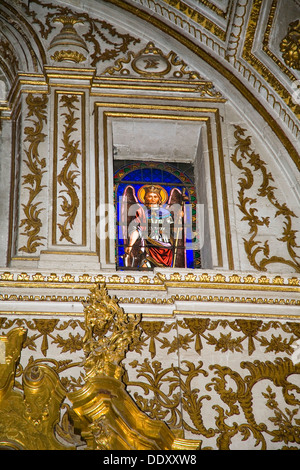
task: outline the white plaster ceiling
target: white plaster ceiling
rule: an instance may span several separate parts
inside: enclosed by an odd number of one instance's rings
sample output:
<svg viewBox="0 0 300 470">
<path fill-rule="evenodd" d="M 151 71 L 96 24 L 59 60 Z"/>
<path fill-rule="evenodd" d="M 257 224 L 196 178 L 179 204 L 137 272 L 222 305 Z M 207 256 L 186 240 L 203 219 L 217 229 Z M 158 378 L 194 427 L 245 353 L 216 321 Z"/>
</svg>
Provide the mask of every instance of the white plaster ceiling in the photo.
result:
<svg viewBox="0 0 300 470">
<path fill-rule="evenodd" d="M 149 159 L 159 161 L 194 162 L 196 155 L 198 146 L 201 127 L 198 123 L 184 122 L 177 122 L 161 119 L 157 120 L 153 119 L 123 119 L 119 119 L 112 122 L 113 135 L 114 159 L 140 159 L 145 160 Z"/>
</svg>

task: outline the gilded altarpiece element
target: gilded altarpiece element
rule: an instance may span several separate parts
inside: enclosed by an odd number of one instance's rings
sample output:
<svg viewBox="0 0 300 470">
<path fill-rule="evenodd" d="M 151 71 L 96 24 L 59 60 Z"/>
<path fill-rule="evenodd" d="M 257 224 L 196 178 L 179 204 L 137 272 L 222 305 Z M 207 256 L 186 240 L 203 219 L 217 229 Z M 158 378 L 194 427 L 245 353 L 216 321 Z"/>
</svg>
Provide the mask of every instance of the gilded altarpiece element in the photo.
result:
<svg viewBox="0 0 300 470">
<path fill-rule="evenodd" d="M 283 59 L 287 66 L 300 71 L 300 18 L 295 21 L 291 22 L 288 28 L 287 35 L 283 39 L 280 45 L 280 51 L 281 49 Z"/>
</svg>

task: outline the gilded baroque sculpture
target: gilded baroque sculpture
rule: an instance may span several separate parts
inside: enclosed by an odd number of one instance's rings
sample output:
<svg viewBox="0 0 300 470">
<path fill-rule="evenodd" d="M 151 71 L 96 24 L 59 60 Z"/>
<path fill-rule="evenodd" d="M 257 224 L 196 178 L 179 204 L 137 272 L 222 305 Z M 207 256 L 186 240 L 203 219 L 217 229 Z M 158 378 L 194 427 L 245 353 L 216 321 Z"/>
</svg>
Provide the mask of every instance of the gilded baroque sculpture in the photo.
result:
<svg viewBox="0 0 300 470">
<path fill-rule="evenodd" d="M 61 450 L 75 447 L 65 446 L 58 441 L 54 434 L 54 429 L 59 420 L 59 413 L 61 404 L 65 398 L 67 392 L 61 384 L 58 376 L 52 368 L 44 364 L 29 363 L 23 373 L 22 392 L 15 389 L 16 368 L 19 360 L 23 343 L 26 338 L 26 330 L 22 328 L 15 328 L 9 332 L 6 338 L 0 337 L 6 345 L 5 363 L 0 364 L 0 449 L 39 450 Z"/>
<path fill-rule="evenodd" d="M 124 358 L 130 344 L 137 341 L 140 335 L 140 331 L 137 327 L 140 319 L 130 318 L 119 306 L 115 298 L 111 298 L 108 294 L 106 288 L 102 286 L 93 288 L 85 304 L 85 310 L 86 332 L 83 343 L 83 347 L 86 357 L 84 366 L 86 371 L 86 381 L 83 387 L 67 395 L 73 404 L 73 417 L 76 427 L 80 429 L 89 449 L 98 450 L 121 450 L 198 449 L 201 442 L 176 438 L 163 421 L 153 420 L 142 413 L 127 392 L 121 379 L 124 372 L 121 362 Z"/>
<path fill-rule="evenodd" d="M 196 450 L 200 448 L 201 440 L 188 440 L 176 437 L 164 422 L 151 419 L 139 409 L 126 390 L 122 378 L 124 371 L 121 364 L 131 343 L 138 340 L 141 331 L 137 328 L 139 319 L 129 317 L 118 304 L 115 298 L 109 296 L 105 287 L 95 286 L 85 302 L 85 335 L 83 339 L 83 350 L 86 356 L 83 366 L 85 370 L 85 383 L 75 391 L 68 393 L 54 368 L 39 360 L 30 361 L 22 372 L 23 382 L 19 386 L 20 390 L 16 390 L 15 381 L 22 348 L 26 338 L 26 330 L 22 328 L 14 328 L 5 336 L 0 337 L 1 344 L 5 344 L 5 354 L 1 354 L 0 373 L 0 449 L 50 450 L 75 449 L 76 435 L 68 430 L 73 426 L 85 441 L 89 450 L 102 450 L 185 449 Z M 62 404 L 67 397 L 72 402 L 73 408 L 67 407 L 67 412 L 59 425 Z M 58 440 L 57 435 L 64 439 L 65 445 Z"/>
</svg>

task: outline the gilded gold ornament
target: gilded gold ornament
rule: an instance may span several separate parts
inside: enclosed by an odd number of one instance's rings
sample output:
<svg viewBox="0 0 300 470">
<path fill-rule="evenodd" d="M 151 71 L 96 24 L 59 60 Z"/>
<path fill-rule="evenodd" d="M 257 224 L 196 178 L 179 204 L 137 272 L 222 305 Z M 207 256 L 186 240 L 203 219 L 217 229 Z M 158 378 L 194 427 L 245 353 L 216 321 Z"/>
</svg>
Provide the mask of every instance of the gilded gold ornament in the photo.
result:
<svg viewBox="0 0 300 470">
<path fill-rule="evenodd" d="M 283 58 L 287 66 L 295 69 L 300 71 L 300 18 L 289 25 L 287 34 L 282 41 L 280 45 L 280 49 L 282 53 Z"/>
<path fill-rule="evenodd" d="M 261 159 L 260 155 L 254 152 L 251 147 L 251 140 L 250 136 L 245 137 L 245 130 L 239 126 L 235 126 L 235 130 L 234 134 L 236 139 L 235 150 L 231 158 L 232 161 L 243 174 L 243 178 L 239 178 L 238 206 L 244 216 L 242 220 L 247 221 L 250 228 L 250 239 L 244 239 L 244 247 L 250 264 L 256 269 L 260 271 L 266 271 L 266 267 L 271 263 L 280 263 L 285 264 L 293 268 L 296 272 L 300 272 L 300 265 L 299 261 L 300 257 L 297 253 L 299 246 L 296 238 L 298 231 L 293 228 L 293 219 L 297 217 L 294 212 L 288 208 L 287 204 L 278 200 L 275 194 L 276 188 L 273 183 L 274 179 L 269 171 L 265 162 Z M 257 178 L 253 172 L 260 172 L 261 178 L 261 183 L 257 192 L 257 197 L 266 198 L 276 212 L 274 210 L 274 217 L 282 217 L 282 236 L 276 239 L 285 245 L 286 249 L 287 257 L 279 256 L 275 254 L 271 256 L 269 243 L 268 239 L 264 242 L 258 241 L 257 236 L 259 232 L 259 227 L 268 227 L 270 223 L 270 217 L 259 217 L 258 212 L 254 205 L 257 201 L 257 198 L 247 197 L 247 192 L 253 185 Z M 265 284 L 268 278 L 260 278 L 261 284 Z"/>
<path fill-rule="evenodd" d="M 68 61 L 78 63 L 86 61 L 86 57 L 82 54 L 77 51 L 75 51 L 68 49 L 70 50 L 64 50 L 56 51 L 51 57 L 54 61 L 59 62 Z"/>
<path fill-rule="evenodd" d="M 40 218 L 40 214 L 45 208 L 40 207 L 41 201 L 36 201 L 37 197 L 44 187 L 42 183 L 44 173 L 46 172 L 46 159 L 39 155 L 39 144 L 44 141 L 46 136 L 43 131 L 44 124 L 47 120 L 46 111 L 48 100 L 47 95 L 35 96 L 28 94 L 26 101 L 28 108 L 28 113 L 26 117 L 33 122 L 33 127 L 25 127 L 24 132 L 26 137 L 24 143 L 28 143 L 28 147 L 25 151 L 27 159 L 25 161 L 26 165 L 30 172 L 23 176 L 23 185 L 29 192 L 28 200 L 26 204 L 22 204 L 23 210 L 25 217 L 21 220 L 20 225 L 24 231 L 20 234 L 27 237 L 27 243 L 18 250 L 28 253 L 36 253 L 38 247 L 44 244 L 43 239 L 46 239 L 40 233 L 42 226 L 42 222 Z"/>
</svg>

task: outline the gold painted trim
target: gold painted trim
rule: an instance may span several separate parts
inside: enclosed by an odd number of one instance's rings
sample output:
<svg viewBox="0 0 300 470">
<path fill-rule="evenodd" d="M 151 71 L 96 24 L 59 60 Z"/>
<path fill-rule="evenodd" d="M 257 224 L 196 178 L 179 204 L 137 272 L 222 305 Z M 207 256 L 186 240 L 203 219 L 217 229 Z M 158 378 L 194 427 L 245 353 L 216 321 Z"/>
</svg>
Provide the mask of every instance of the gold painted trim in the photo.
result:
<svg viewBox="0 0 300 470">
<path fill-rule="evenodd" d="M 252 51 L 256 30 L 261 9 L 265 3 L 263 0 L 254 0 L 251 11 L 247 29 L 245 35 L 244 47 L 242 53 L 242 57 L 266 80 L 291 110 L 295 114 L 296 118 L 300 119 L 300 106 L 296 103 L 292 101 L 290 93 L 287 90 L 274 74 L 258 59 Z M 264 52 L 274 61 L 274 59 L 266 44 L 263 45 Z M 270 23 L 270 18 L 272 18 L 272 8 L 274 11 L 274 4 L 273 2 L 268 20 L 268 26 Z M 279 65 L 279 61 L 278 58 L 275 62 L 280 69 L 284 71 L 285 67 Z M 269 33 L 269 29 L 267 29 L 264 41 L 266 42 Z M 287 74 L 290 79 L 290 74 Z M 277 6 L 278 2 L 275 0 Z"/>
<path fill-rule="evenodd" d="M 41 250 L 40 254 L 61 254 L 76 255 L 93 256 L 97 256 L 97 253 L 95 252 L 77 251 L 56 250 Z M 66 246 L 62 247 L 65 248 L 65 247 Z M 20 258 L 23 259 L 25 258 Z"/>
<path fill-rule="evenodd" d="M 199 11 L 195 9 L 181 0 L 163 0 L 163 2 L 172 7 L 180 12 L 182 12 L 184 16 L 193 21 L 197 24 L 200 25 L 214 35 L 223 42 L 225 42 L 227 34 L 228 28 L 228 21 L 227 23 L 226 32 L 218 25 Z M 226 18 L 228 7 L 225 13 L 215 5 L 210 2 L 206 2 L 206 6 L 210 5 L 209 8 L 215 11 L 220 17 Z M 176 19 L 182 19 L 180 16 Z M 203 0 L 200 1 L 203 3 Z M 212 7 L 214 6 L 214 10 Z M 167 11 L 170 12 L 170 10 Z"/>
<path fill-rule="evenodd" d="M 265 298 L 265 299 L 253 297 L 254 298 L 234 296 L 228 297 L 212 295 L 208 296 L 200 296 L 180 296 L 180 302 L 189 301 L 205 303 L 211 303 L 226 304 L 255 305 L 259 306 L 264 305 L 284 306 L 286 308 L 298 306 L 300 305 L 300 301 L 295 299 Z M 60 302 L 65 303 L 72 302 L 79 302 L 81 303 L 86 300 L 84 295 L 79 296 L 63 295 L 34 295 L 0 294 L 0 301 L 7 302 L 13 301 L 28 302 Z M 164 299 L 159 298 L 119 297 L 118 298 L 119 303 L 126 305 L 132 304 L 139 305 L 140 309 L 145 305 L 157 308 L 157 306 L 167 306 L 174 305 L 176 300 L 172 297 Z M 110 285 L 106 288 L 110 291 L 114 291 L 119 290 L 118 285 Z M 88 285 L 85 290 L 90 289 L 91 285 Z M 39 316 L 39 311 L 35 313 Z M 141 290 L 146 291 L 142 287 Z"/>
<path fill-rule="evenodd" d="M 147 291 L 166 291 L 167 287 L 191 289 L 204 289 L 223 290 L 250 291 L 286 293 L 291 292 L 296 293 L 300 293 L 300 287 L 286 286 L 282 287 L 274 286 L 252 285 L 243 284 L 239 285 L 205 283 L 197 282 L 193 283 L 183 282 L 170 282 L 166 281 L 163 285 L 146 283 L 128 283 L 110 282 L 108 279 L 107 288 L 110 289 L 136 291 L 140 290 Z M 67 282 L 61 281 L 60 282 L 46 281 L 41 282 L 35 281 L 32 282 L 19 280 L 10 282 L 4 281 L 0 281 L 0 287 L 19 288 L 67 289 L 88 289 L 95 283 L 91 282 L 88 283 L 72 281 Z"/>
<path fill-rule="evenodd" d="M 152 95 L 135 94 L 107 93 L 102 93 L 93 91 L 89 94 L 91 96 L 103 99 L 106 98 L 112 98 L 132 100 L 143 99 L 149 100 L 166 101 L 178 101 L 178 96 Z M 194 97 L 184 96 L 185 97 L 180 99 L 187 102 L 202 103 L 208 103 L 212 105 L 219 103 L 225 103 L 228 101 L 224 98 L 215 98 L 192 96 Z M 176 89 L 171 91 L 177 91 Z M 193 90 L 192 92 L 196 94 Z"/>
<path fill-rule="evenodd" d="M 276 275 L 273 280 L 263 275 L 257 278 L 250 275 L 242 277 L 235 274 L 228 275 L 228 279 L 222 274 L 215 274 L 211 276 L 201 272 L 198 276 L 194 271 L 184 276 L 174 272 L 167 278 L 163 273 L 158 273 L 151 277 L 146 275 L 140 276 L 135 279 L 131 274 L 120 276 L 119 274 L 113 273 L 104 275 L 98 274 L 91 275 L 86 273 L 77 275 L 67 273 L 63 275 L 57 275 L 56 273 L 46 274 L 39 273 L 29 274 L 25 272 L 19 273 L 3 272 L 0 276 L 0 286 L 13 288 L 17 287 L 26 288 L 30 287 L 49 288 L 75 288 L 84 289 L 89 288 L 96 283 L 105 283 L 108 288 L 116 289 L 135 290 L 139 289 L 146 290 L 165 290 L 169 287 L 175 287 L 189 289 L 215 289 L 244 291 L 279 292 L 277 293 L 290 292 L 300 293 L 300 280 L 296 277 L 285 279 Z"/>
<path fill-rule="evenodd" d="M 22 105 L 21 102 L 19 102 L 14 114 L 14 118 L 12 122 L 12 129 L 11 133 L 12 137 L 11 142 L 11 182 L 10 186 L 9 207 L 9 221 L 8 238 L 7 261 L 7 265 L 9 265 L 14 251 L 13 242 L 14 244 L 14 236 L 13 232 L 14 228 L 15 204 L 15 196 L 16 192 L 15 188 L 16 172 L 17 164 L 16 159 L 18 156 L 16 151 L 17 128 L 19 122 Z M 20 184 L 20 182 L 17 183 Z"/>
<path fill-rule="evenodd" d="M 292 315 L 288 314 L 286 315 L 280 314 L 256 313 L 234 312 L 228 312 L 220 311 L 216 312 L 212 311 L 198 311 L 178 310 L 174 310 L 170 317 L 175 317 L 178 315 L 186 315 L 214 317 L 233 317 L 260 318 L 264 319 L 269 318 L 277 318 L 287 320 L 300 320 L 300 315 Z M 156 318 L 159 316 L 157 315 L 147 314 L 143 314 L 143 317 L 147 317 L 152 316 Z M 160 316 L 164 317 L 167 315 L 162 314 Z"/>
<path fill-rule="evenodd" d="M 223 267 L 223 261 L 221 239 L 217 198 L 216 182 L 212 139 L 210 119 L 209 117 L 197 116 L 183 116 L 163 114 L 135 113 L 116 112 L 104 111 L 103 116 L 104 140 L 105 182 L 105 202 L 107 205 L 109 198 L 109 193 L 107 177 L 107 164 L 108 160 L 107 139 L 107 117 L 119 118 L 154 119 L 163 119 L 179 121 L 201 121 L 205 123 L 207 127 L 207 136 L 209 155 L 209 160 L 211 180 L 213 207 L 213 215 L 215 227 L 216 240 L 217 250 L 218 266 Z M 157 109 L 161 110 L 174 109 L 173 107 L 162 107 L 134 105 L 126 105 L 122 104 L 113 106 L 121 108 L 124 107 L 142 109 L 140 108 L 151 109 Z M 106 240 L 106 261 L 109 262 L 110 256 L 109 244 Z M 182 110 L 179 106 L 176 110 Z M 97 105 L 101 105 L 98 102 Z"/>
<path fill-rule="evenodd" d="M 171 313 L 145 313 L 141 312 L 140 314 L 142 318 L 152 318 L 173 319 L 180 315 L 215 317 L 231 317 L 235 318 L 239 317 L 250 318 L 270 319 L 274 318 L 282 320 L 300 320 L 300 315 L 283 314 L 255 313 L 238 312 L 210 311 L 203 311 L 175 310 Z M 76 317 L 84 317 L 84 311 L 80 312 L 74 312 L 57 311 L 53 312 L 47 311 L 10 311 L 0 310 L 0 315 L 4 315 L 8 317 L 16 315 L 17 316 L 30 316 L 34 315 L 43 316 Z M 137 313 L 126 313 L 130 316 L 135 316 Z"/>
<path fill-rule="evenodd" d="M 42 311 L 20 311 L 18 310 L 14 311 L 10 311 L 0 310 L 0 315 L 4 315 L 8 317 L 15 315 L 20 316 L 28 316 L 26 315 L 33 316 L 31 315 L 37 316 L 35 315 L 42 316 L 55 316 L 66 317 L 64 316 L 73 317 L 80 317 L 84 316 L 83 310 L 82 312 L 66 312 L 62 311 L 58 312 L 58 311 L 53 312 L 47 311 L 48 312 Z"/>
</svg>

